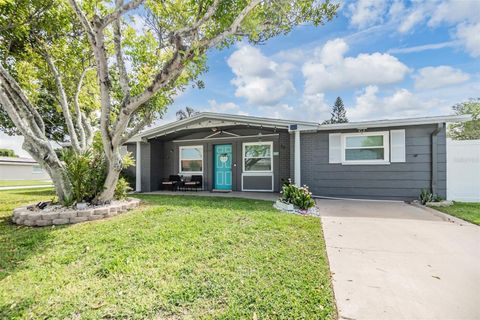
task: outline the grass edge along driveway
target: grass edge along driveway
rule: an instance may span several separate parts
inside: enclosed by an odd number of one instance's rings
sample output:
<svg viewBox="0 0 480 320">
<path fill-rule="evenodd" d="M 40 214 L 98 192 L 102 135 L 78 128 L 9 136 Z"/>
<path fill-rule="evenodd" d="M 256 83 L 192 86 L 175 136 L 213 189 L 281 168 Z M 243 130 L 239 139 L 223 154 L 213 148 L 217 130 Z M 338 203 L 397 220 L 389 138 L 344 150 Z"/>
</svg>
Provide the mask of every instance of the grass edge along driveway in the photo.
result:
<svg viewBox="0 0 480 320">
<path fill-rule="evenodd" d="M 85 319 L 108 318 L 154 318 L 169 319 L 192 318 L 217 319 L 245 318 L 254 319 L 335 319 L 336 313 L 320 219 L 281 213 L 272 208 L 271 202 L 241 199 L 183 196 L 138 196 L 147 202 L 140 209 L 105 220 L 60 227 L 32 228 L 12 225 L 9 219 L 13 208 L 23 204 L 49 199 L 54 195 L 50 189 L 0 191 L 0 318 L 80 318 Z"/>
<path fill-rule="evenodd" d="M 458 202 L 455 201 L 452 206 L 438 207 L 430 207 L 434 209 L 453 216 L 480 226 L 480 203 L 476 203 Z"/>
</svg>

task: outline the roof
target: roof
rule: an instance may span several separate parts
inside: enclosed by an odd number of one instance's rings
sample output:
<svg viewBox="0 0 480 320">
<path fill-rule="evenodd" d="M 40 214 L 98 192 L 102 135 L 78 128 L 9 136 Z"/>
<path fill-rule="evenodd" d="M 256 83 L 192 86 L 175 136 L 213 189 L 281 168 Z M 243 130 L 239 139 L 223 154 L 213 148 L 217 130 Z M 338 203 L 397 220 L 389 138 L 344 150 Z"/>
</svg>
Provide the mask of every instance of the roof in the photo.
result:
<svg viewBox="0 0 480 320">
<path fill-rule="evenodd" d="M 403 126 L 454 122 L 461 122 L 471 120 L 471 115 L 454 115 L 397 119 L 391 119 L 333 124 L 322 124 L 314 122 L 279 119 L 251 116 L 226 114 L 207 112 L 201 112 L 191 117 L 162 125 L 143 131 L 132 138 L 128 142 L 134 142 L 152 138 L 162 135 L 165 135 L 182 130 L 210 127 L 245 124 L 243 125 L 252 125 L 260 127 L 271 127 L 283 129 L 306 131 L 353 129 L 365 129 L 370 128 Z"/>
<path fill-rule="evenodd" d="M 11 157 L 0 157 L 0 164 L 37 164 L 37 162 L 33 159 L 29 158 Z"/>
<path fill-rule="evenodd" d="M 288 129 L 291 124 L 297 124 L 304 127 L 316 128 L 319 124 L 315 122 L 299 121 L 250 116 L 205 112 L 201 112 L 191 117 L 152 128 L 144 131 L 138 134 L 130 140 L 130 142 L 137 141 L 142 138 L 150 138 L 184 129 L 194 129 L 199 127 L 198 123 L 205 121 L 204 127 L 212 127 L 216 126 L 241 124 L 262 126 L 267 127 L 272 127 Z"/>
<path fill-rule="evenodd" d="M 319 125 L 318 130 L 328 130 L 351 129 L 362 129 L 384 127 L 391 127 L 406 126 L 415 125 L 434 124 L 439 123 L 458 122 L 462 122 L 466 121 L 471 120 L 471 115 L 448 115 L 444 116 L 422 117 L 411 118 L 395 119 L 388 119 L 368 121 L 354 122 L 343 123 L 335 124 L 325 124 Z"/>
</svg>

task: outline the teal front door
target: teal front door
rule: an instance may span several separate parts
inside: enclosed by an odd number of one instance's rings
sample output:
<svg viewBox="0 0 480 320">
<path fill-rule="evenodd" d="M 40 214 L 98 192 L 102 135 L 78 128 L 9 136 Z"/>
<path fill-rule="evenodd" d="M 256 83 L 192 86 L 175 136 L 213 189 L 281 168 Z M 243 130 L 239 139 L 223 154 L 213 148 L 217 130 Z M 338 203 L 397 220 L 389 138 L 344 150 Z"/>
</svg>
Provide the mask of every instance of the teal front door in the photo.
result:
<svg viewBox="0 0 480 320">
<path fill-rule="evenodd" d="M 232 144 L 223 144 L 221 145 L 214 145 L 214 189 L 221 190 L 232 190 Z"/>
</svg>

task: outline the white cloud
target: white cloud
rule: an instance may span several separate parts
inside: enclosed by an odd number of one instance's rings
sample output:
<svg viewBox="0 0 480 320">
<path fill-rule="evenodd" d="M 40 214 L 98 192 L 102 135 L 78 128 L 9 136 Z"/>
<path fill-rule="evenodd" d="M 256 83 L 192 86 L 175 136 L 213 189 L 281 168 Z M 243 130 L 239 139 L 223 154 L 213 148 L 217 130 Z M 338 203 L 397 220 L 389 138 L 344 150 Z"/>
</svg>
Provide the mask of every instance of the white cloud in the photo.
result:
<svg viewBox="0 0 480 320">
<path fill-rule="evenodd" d="M 454 37 L 459 40 L 469 54 L 474 57 L 480 57 L 480 1 L 457 1 L 449 0 L 443 2 L 436 6 L 427 25 L 431 27 L 435 27 L 443 23 L 449 25 L 454 25 L 455 27 Z"/>
<path fill-rule="evenodd" d="M 226 113 L 244 115 L 248 115 L 248 113 L 241 110 L 240 106 L 235 103 L 231 102 L 228 102 L 220 103 L 215 100 L 208 100 L 208 103 L 210 107 L 207 109 L 203 109 L 200 111 L 206 111 L 220 113 Z"/>
<path fill-rule="evenodd" d="M 291 64 L 285 63 L 280 64 L 275 62 L 262 54 L 260 50 L 251 46 L 246 45 L 241 47 L 230 56 L 227 62 L 236 76 L 231 83 L 236 86 L 235 96 L 246 98 L 249 104 L 264 105 L 273 105 L 277 103 L 288 94 L 295 91 L 294 85 L 290 80 Z"/>
<path fill-rule="evenodd" d="M 405 89 L 399 89 L 389 96 L 379 96 L 379 88 L 376 86 L 367 86 L 364 91 L 355 97 L 355 106 L 351 108 L 347 108 L 347 116 L 354 121 L 394 118 L 425 116 L 431 114 L 441 113 L 443 109 L 439 106 L 445 106 L 445 103 L 435 98 L 427 99 L 423 99 Z"/>
<path fill-rule="evenodd" d="M 418 8 L 411 11 L 403 20 L 397 30 L 401 33 L 405 33 L 409 31 L 416 25 L 422 21 L 424 20 L 424 16 L 425 14 L 422 8 Z"/>
<path fill-rule="evenodd" d="M 302 71 L 305 78 L 305 93 L 309 95 L 337 89 L 350 88 L 367 85 L 376 85 L 396 83 L 404 79 L 405 75 L 409 72 L 409 68 L 392 55 L 377 52 L 370 54 L 360 54 L 356 57 L 344 57 L 345 52 L 348 50 L 348 45 L 341 39 L 336 39 L 327 42 L 324 47 L 317 51 L 313 59 L 306 62 L 303 66 Z"/>
<path fill-rule="evenodd" d="M 383 0 L 359 0 L 359 1 L 349 4 L 347 8 L 347 13 L 350 17 L 350 24 L 358 28 L 363 28 L 368 27 L 383 21 L 383 16 L 386 10 L 386 6 L 387 2 Z"/>
<path fill-rule="evenodd" d="M 457 28 L 456 36 L 463 44 L 469 54 L 474 57 L 480 57 L 480 23 L 475 24 L 460 24 Z"/>
<path fill-rule="evenodd" d="M 443 1 L 437 4 L 434 8 L 428 23 L 429 26 L 434 27 L 442 23 L 446 23 L 453 24 L 465 22 L 480 22 L 480 1 L 474 0 L 464 0 L 460 1 L 456 0 L 446 0 L 448 1 Z"/>
<path fill-rule="evenodd" d="M 427 67 L 419 69 L 417 74 L 412 77 L 415 79 L 415 88 L 421 90 L 428 89 L 432 89 L 439 88 L 456 84 L 462 83 L 470 79 L 470 76 L 462 71 L 463 70 L 453 68 L 449 66 L 439 66 L 437 67 Z"/>
<path fill-rule="evenodd" d="M 457 41 L 447 41 L 445 42 L 427 44 L 409 47 L 399 48 L 394 48 L 387 51 L 387 53 L 393 53 L 391 54 L 400 53 L 409 53 L 420 52 L 428 50 L 432 50 L 444 48 L 449 47 L 454 47 L 460 43 Z"/>
</svg>

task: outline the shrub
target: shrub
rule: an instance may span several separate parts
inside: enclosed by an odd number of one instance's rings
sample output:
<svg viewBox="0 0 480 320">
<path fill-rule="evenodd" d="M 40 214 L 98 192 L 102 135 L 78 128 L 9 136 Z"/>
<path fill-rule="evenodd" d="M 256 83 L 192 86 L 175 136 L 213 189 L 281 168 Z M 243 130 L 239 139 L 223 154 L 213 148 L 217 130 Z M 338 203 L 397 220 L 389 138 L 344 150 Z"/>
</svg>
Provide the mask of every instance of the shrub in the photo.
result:
<svg viewBox="0 0 480 320">
<path fill-rule="evenodd" d="M 65 149 L 62 151 L 61 158 L 66 164 L 66 171 L 72 185 L 72 199 L 68 199 L 68 204 L 64 202 L 64 205 L 72 205 L 79 202 L 90 202 L 103 191 L 103 187 L 107 173 L 107 165 L 101 142 L 101 135 L 96 135 L 92 148 L 84 152 L 79 154 L 70 149 Z M 126 197 L 126 193 L 131 190 L 126 179 L 120 178 L 116 186 L 115 195 L 116 198 L 122 198 Z M 122 167 L 125 168 L 134 164 L 134 160 L 129 152 L 122 159 Z"/>
<path fill-rule="evenodd" d="M 311 195 L 312 195 L 307 186 L 299 187 L 293 184 L 291 184 L 291 180 L 289 178 L 288 182 L 284 182 L 282 189 L 282 201 L 287 202 L 285 203 L 290 203 L 303 210 L 306 210 L 310 208 L 315 206 L 315 202 Z"/>
<path fill-rule="evenodd" d="M 118 181 L 116 186 L 114 195 L 115 199 L 120 200 L 124 199 L 127 197 L 127 193 L 133 189 L 130 186 L 128 181 L 122 177 L 120 177 Z"/>
<path fill-rule="evenodd" d="M 281 192 L 282 194 L 282 201 L 286 202 L 287 203 L 293 203 L 293 198 L 295 191 L 297 187 L 291 183 L 291 179 L 287 179 L 289 180 L 284 181 Z"/>
<path fill-rule="evenodd" d="M 422 189 L 419 197 L 421 204 L 424 205 L 429 202 L 440 202 L 444 199 L 442 197 L 436 194 L 434 194 L 427 189 Z"/>
</svg>

